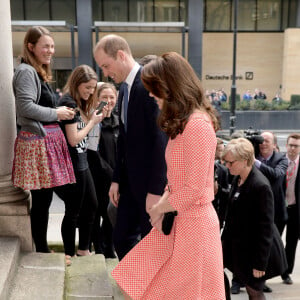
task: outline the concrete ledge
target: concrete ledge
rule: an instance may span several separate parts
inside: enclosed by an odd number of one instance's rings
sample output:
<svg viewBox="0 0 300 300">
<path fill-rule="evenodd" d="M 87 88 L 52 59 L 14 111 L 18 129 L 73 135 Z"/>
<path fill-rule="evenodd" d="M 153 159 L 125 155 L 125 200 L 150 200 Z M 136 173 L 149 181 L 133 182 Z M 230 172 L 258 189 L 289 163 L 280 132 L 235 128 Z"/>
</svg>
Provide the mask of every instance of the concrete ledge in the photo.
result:
<svg viewBox="0 0 300 300">
<path fill-rule="evenodd" d="M 15 278 L 10 297 L 11 300 L 32 300 L 49 299 L 62 300 L 64 296 L 65 265 L 64 254 L 50 253 L 51 254 L 39 253 L 26 253 L 21 256 L 17 274 Z"/>
<path fill-rule="evenodd" d="M 98 299 L 101 300 L 110 300 L 114 299 L 111 284 L 107 272 L 106 268 L 105 259 L 103 255 L 98 254 L 93 256 L 76 257 L 72 259 L 72 265 L 66 269 L 66 284 L 65 282 L 66 289 L 65 294 L 66 300 L 79 300 L 77 299 L 94 300 Z"/>
<path fill-rule="evenodd" d="M 0 300 L 7 300 L 10 289 L 10 285 L 15 275 L 20 252 L 20 241 L 18 238 L 8 237 L 0 237 L 0 264 L 1 268 L 0 277 Z"/>
</svg>

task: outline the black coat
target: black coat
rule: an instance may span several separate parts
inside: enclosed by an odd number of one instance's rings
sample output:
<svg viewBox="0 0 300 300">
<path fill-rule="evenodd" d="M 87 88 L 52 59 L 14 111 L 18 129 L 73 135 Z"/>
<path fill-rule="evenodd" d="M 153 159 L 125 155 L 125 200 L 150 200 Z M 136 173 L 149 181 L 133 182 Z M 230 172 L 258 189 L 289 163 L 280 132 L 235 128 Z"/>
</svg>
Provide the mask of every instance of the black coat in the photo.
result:
<svg viewBox="0 0 300 300">
<path fill-rule="evenodd" d="M 228 206 L 228 202 L 229 186 L 230 188 L 228 174 L 228 169 L 218 161 L 215 161 L 215 180 L 217 180 L 218 186 L 218 190 L 212 203 L 213 203 L 214 207 L 216 210 L 219 220 L 221 229 L 223 226 L 224 220 L 226 212 Z"/>
<path fill-rule="evenodd" d="M 127 121 L 127 133 L 125 130 L 124 125 L 121 119 L 122 104 L 124 91 L 124 84 L 121 85 L 118 100 L 118 105 L 120 128 L 117 146 L 117 158 L 116 165 L 113 176 L 113 182 L 120 183 L 120 193 L 122 193 L 122 186 L 129 183 L 136 198 L 145 201 L 147 192 L 160 196 L 163 192 L 167 181 L 166 176 L 165 149 L 167 142 L 167 136 L 157 127 L 158 107 L 154 99 L 149 96 L 149 92 L 145 89 L 140 78 L 141 74 L 141 68 L 135 78 L 131 88 L 128 106 Z"/>
<path fill-rule="evenodd" d="M 233 272 L 243 283 L 251 285 L 260 280 L 254 279 L 252 271 L 254 269 L 266 271 L 266 275 L 260 279 L 262 282 L 267 279 L 282 274 L 287 268 L 287 264 L 283 245 L 278 231 L 274 223 L 274 204 L 272 191 L 269 183 L 265 176 L 254 166 L 243 185 L 238 188 L 237 184 L 239 177 L 234 178 L 230 195 L 229 206 L 224 231 L 222 235 L 224 256 L 224 266 Z M 240 193 L 238 197 L 236 191 Z"/>
<path fill-rule="evenodd" d="M 300 168 L 298 165 L 298 169 L 296 177 L 295 186 L 295 193 L 296 203 L 298 215 L 298 234 L 299 234 L 298 238 L 300 239 Z M 283 184 L 284 191 L 286 188 L 286 178 L 285 176 L 284 185 Z"/>
<path fill-rule="evenodd" d="M 275 215 L 274 217 L 275 223 L 280 222 L 285 222 L 288 218 L 286 205 L 285 198 L 285 192 L 284 187 L 285 177 L 288 165 L 288 161 L 285 155 L 274 151 L 271 157 L 267 162 L 267 164 L 262 163 L 259 169 L 265 176 L 269 180 L 273 193 L 274 199 L 274 203 Z"/>
</svg>

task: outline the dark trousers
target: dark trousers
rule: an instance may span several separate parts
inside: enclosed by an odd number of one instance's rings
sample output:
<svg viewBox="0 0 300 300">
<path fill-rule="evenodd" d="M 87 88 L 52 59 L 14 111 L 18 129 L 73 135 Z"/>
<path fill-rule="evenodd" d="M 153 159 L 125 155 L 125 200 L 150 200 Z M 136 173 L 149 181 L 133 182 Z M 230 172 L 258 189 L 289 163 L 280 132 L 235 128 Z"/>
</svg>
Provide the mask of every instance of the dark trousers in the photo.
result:
<svg viewBox="0 0 300 300">
<path fill-rule="evenodd" d="M 111 183 L 111 177 L 113 176 L 104 170 L 99 158 L 99 153 L 96 151 L 88 150 L 88 160 L 96 191 L 98 206 L 96 211 L 92 234 L 91 239 L 96 254 L 104 254 L 110 255 L 113 251 L 113 243 L 112 238 L 113 230 L 112 225 L 108 216 L 107 209 L 109 202 L 109 190 Z"/>
<path fill-rule="evenodd" d="M 286 222 L 284 221 L 279 221 L 277 220 L 274 222 L 278 230 L 280 235 L 282 235 L 284 228 L 286 224 Z"/>
<path fill-rule="evenodd" d="M 31 190 L 32 204 L 30 216 L 31 218 L 31 227 L 32 235 L 35 246 L 37 252 L 49 253 L 50 251 L 48 247 L 47 240 L 47 234 L 49 215 L 49 209 L 52 201 L 53 193 L 53 189 L 51 188 L 49 189 Z"/>
<path fill-rule="evenodd" d="M 131 191 L 129 184 L 126 184 L 121 192 L 117 212 L 117 218 L 116 223 L 113 234 L 114 245 L 119 259 L 120 260 L 138 243 L 139 239 L 143 237 L 148 234 L 152 227 L 149 221 L 149 216 L 146 212 L 145 208 L 145 204 L 146 194 L 137 198 Z"/>
<path fill-rule="evenodd" d="M 286 244 L 285 249 L 288 265 L 288 269 L 286 273 L 283 275 L 287 276 L 287 275 L 292 273 L 294 267 L 296 250 L 299 236 L 298 217 L 298 209 L 296 205 L 292 205 L 287 208 L 288 214 L 288 219 L 286 227 Z"/>
<path fill-rule="evenodd" d="M 83 250 L 88 250 L 89 248 L 91 235 L 96 211 L 97 209 L 97 201 L 95 188 L 92 176 L 90 170 L 88 169 L 83 171 L 75 172 L 76 180 L 76 184 L 65 186 L 57 191 L 56 191 L 59 196 L 65 203 L 65 214 L 62 223 L 61 232 L 65 250 L 65 254 L 71 256 L 75 255 L 75 244 L 76 228 L 79 227 L 79 242 L 78 249 Z"/>
</svg>

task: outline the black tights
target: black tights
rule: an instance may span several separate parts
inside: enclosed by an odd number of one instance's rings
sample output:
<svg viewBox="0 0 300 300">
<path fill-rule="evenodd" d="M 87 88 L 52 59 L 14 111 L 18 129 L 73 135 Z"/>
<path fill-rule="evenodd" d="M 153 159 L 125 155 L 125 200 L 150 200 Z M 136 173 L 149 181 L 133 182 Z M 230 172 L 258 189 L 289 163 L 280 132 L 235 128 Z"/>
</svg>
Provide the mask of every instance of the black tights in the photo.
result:
<svg viewBox="0 0 300 300">
<path fill-rule="evenodd" d="M 97 209 L 97 201 L 94 183 L 89 169 L 75 173 L 76 177 L 76 184 L 67 186 L 60 190 L 56 191 L 56 192 L 65 203 L 65 213 L 62 224 L 61 231 L 66 255 L 75 256 L 75 243 L 76 227 L 79 227 L 79 242 L 78 249 L 83 250 L 88 250 L 96 211 Z"/>
<path fill-rule="evenodd" d="M 31 228 L 33 240 L 35 244 L 36 250 L 38 252 L 49 253 L 50 251 L 48 247 L 47 240 L 47 234 L 49 214 L 49 209 L 52 201 L 53 193 L 53 188 L 48 188 L 50 189 L 31 190 L 32 204 L 30 216 L 31 218 Z"/>
<path fill-rule="evenodd" d="M 263 291 L 258 291 L 254 289 L 247 285 L 246 286 L 246 290 L 248 294 L 249 298 L 249 300 L 264 300 L 266 299 L 264 294 Z"/>
</svg>

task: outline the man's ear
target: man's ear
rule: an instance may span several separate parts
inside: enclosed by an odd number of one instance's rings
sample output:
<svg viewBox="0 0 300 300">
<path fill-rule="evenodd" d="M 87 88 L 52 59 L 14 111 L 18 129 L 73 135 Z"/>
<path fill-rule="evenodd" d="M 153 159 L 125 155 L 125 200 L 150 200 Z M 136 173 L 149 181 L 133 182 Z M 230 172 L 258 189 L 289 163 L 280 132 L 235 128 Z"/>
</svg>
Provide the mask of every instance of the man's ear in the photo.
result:
<svg viewBox="0 0 300 300">
<path fill-rule="evenodd" d="M 118 50 L 117 54 L 117 58 L 118 57 L 123 61 L 124 61 L 126 56 L 124 51 L 122 50 Z"/>
<path fill-rule="evenodd" d="M 29 43 L 28 42 L 27 47 L 29 50 L 30 51 L 32 52 L 34 47 L 35 46 L 31 43 Z"/>
</svg>

